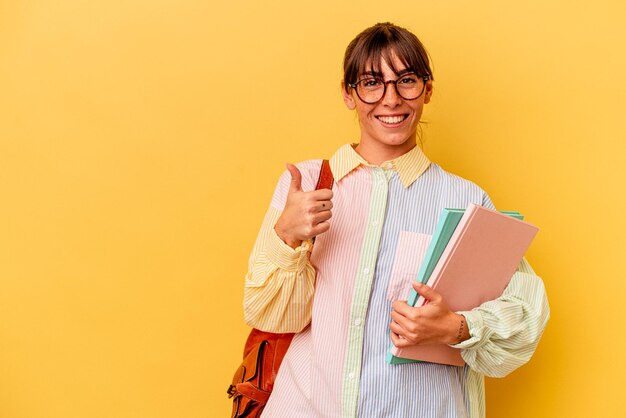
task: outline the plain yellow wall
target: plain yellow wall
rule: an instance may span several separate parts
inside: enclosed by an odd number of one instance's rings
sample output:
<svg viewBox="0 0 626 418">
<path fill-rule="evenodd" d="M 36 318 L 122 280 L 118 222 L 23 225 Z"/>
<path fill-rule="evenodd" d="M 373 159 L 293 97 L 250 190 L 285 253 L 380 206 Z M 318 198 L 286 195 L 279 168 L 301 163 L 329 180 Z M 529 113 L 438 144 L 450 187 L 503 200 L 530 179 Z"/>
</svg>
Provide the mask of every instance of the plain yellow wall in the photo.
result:
<svg viewBox="0 0 626 418">
<path fill-rule="evenodd" d="M 365 26 L 388 20 L 410 28 L 422 38 L 434 61 L 435 95 L 426 110 L 423 142 L 426 153 L 443 167 L 482 185 L 501 209 L 518 209 L 542 229 L 527 256 L 546 283 L 553 315 L 533 361 L 507 378 L 488 381 L 488 417 L 619 417 L 626 410 L 624 346 L 626 342 L 624 259 L 626 154 L 625 7 L 623 1 L 528 1 L 348 2 L 152 0 L 32 1 L 2 0 L 0 14 L 0 418 L 191 418 L 228 416 L 230 405 L 224 392 L 238 363 L 247 329 L 242 320 L 241 301 L 247 258 L 275 183 L 286 162 L 330 156 L 341 144 L 358 140 L 357 118 L 343 107 L 339 89 L 342 53 L 348 42 Z"/>
</svg>

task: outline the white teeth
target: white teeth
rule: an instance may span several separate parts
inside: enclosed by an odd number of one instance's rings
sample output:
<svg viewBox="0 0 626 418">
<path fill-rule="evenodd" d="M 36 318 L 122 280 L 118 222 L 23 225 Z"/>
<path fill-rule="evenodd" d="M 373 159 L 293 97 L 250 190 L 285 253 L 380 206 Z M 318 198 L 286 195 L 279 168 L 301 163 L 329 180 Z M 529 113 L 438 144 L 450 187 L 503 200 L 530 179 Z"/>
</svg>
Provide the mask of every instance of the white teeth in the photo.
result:
<svg viewBox="0 0 626 418">
<path fill-rule="evenodd" d="M 376 117 L 384 123 L 391 124 L 396 124 L 402 122 L 405 118 L 405 116 L 378 116 Z"/>
</svg>

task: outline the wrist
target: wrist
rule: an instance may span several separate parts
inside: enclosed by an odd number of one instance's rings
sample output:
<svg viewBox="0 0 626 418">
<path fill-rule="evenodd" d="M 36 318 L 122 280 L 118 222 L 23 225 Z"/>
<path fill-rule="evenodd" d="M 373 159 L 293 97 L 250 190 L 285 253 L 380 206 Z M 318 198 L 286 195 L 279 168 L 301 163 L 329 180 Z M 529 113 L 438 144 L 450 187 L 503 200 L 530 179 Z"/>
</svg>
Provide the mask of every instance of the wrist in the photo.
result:
<svg viewBox="0 0 626 418">
<path fill-rule="evenodd" d="M 451 316 L 450 324 L 448 328 L 448 340 L 447 344 L 452 345 L 458 344 L 464 341 L 469 338 L 469 334 L 467 330 L 467 322 L 464 316 L 454 312 L 450 312 Z"/>
<path fill-rule="evenodd" d="M 454 332 L 452 336 L 452 345 L 458 344 L 470 338 L 469 330 L 466 319 L 463 315 L 454 313 L 455 319 L 455 325 Z"/>
<path fill-rule="evenodd" d="M 302 240 L 298 240 L 291 237 L 289 235 L 282 227 L 279 221 L 274 227 L 274 229 L 278 237 L 286 244 L 292 248 L 295 249 L 301 245 L 302 244 Z"/>
</svg>

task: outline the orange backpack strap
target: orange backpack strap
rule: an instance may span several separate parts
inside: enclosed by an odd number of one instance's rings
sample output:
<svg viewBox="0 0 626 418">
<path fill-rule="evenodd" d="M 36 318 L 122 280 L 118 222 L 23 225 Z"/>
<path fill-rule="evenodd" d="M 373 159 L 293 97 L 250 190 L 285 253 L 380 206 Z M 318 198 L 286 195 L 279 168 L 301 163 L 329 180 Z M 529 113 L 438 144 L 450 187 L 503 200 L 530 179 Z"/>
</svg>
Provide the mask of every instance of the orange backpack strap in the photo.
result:
<svg viewBox="0 0 626 418">
<path fill-rule="evenodd" d="M 329 160 L 322 160 L 322 164 L 321 166 L 319 178 L 316 186 L 316 190 L 323 189 L 332 189 L 333 184 L 334 180 L 332 172 L 330 167 Z"/>
</svg>

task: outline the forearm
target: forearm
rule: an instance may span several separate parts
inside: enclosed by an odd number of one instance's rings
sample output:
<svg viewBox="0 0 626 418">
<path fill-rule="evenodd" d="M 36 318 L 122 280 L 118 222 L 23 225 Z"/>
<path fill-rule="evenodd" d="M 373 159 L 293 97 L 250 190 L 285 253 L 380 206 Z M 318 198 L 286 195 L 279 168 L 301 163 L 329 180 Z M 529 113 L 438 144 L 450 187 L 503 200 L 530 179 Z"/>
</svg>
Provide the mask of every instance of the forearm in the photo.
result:
<svg viewBox="0 0 626 418">
<path fill-rule="evenodd" d="M 275 332 L 299 332 L 310 322 L 315 278 L 315 271 L 309 260 L 309 253 L 311 249 L 311 241 L 305 241 L 298 247 L 293 249 L 280 240 L 273 228 L 281 212 L 271 206 L 266 216 L 251 255 L 248 272 L 246 276 L 244 295 L 244 316 L 246 323 L 253 327 L 266 331 Z"/>
<path fill-rule="evenodd" d="M 482 374 L 493 377 L 502 377 L 529 361 L 539 341 L 550 315 L 548 302 L 543 283 L 524 259 L 501 297 L 493 301 L 487 302 L 469 312 L 460 312 L 467 320 L 470 338 L 453 347 L 462 348 L 462 357 L 471 368 Z"/>
</svg>

